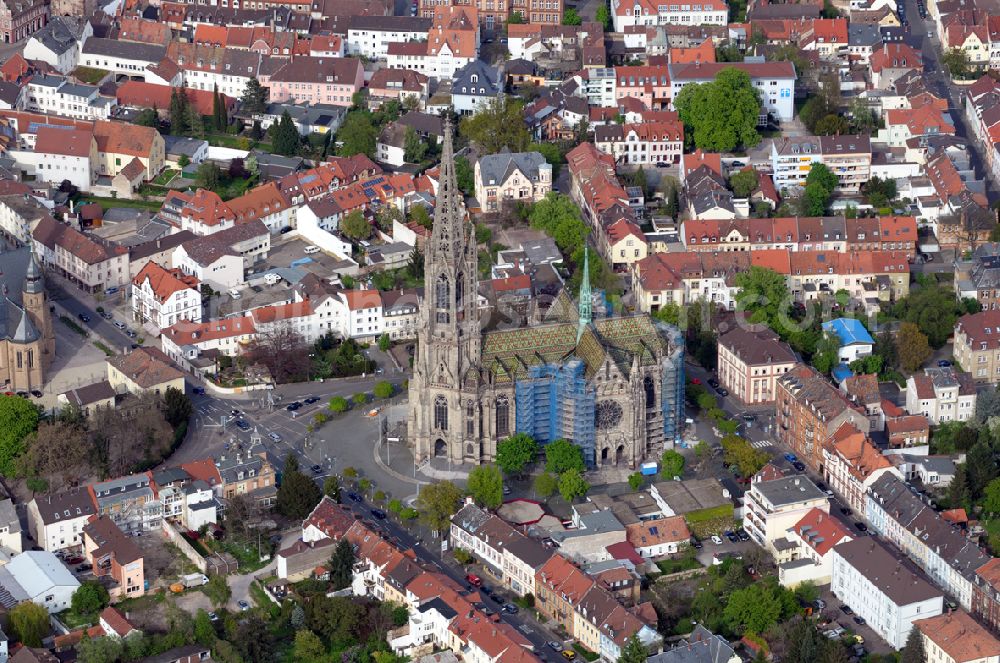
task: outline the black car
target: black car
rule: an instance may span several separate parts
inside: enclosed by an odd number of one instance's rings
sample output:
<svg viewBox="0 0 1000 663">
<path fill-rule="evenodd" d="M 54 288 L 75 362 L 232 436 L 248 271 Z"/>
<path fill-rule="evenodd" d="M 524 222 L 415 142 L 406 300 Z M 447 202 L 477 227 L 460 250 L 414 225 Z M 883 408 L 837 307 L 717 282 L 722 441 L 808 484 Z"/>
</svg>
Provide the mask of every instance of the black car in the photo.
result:
<svg viewBox="0 0 1000 663">
<path fill-rule="evenodd" d="M 206 392 L 205 388 L 201 387 L 193 387 L 192 391 L 193 391 L 194 394 L 199 395 L 204 395 Z"/>
<path fill-rule="evenodd" d="M 703 545 L 700 540 L 693 536 L 690 539 L 690 544 L 694 549 L 698 550 L 702 549 Z"/>
<path fill-rule="evenodd" d="M 857 624 L 862 626 L 866 624 L 866 620 L 862 617 L 858 616 L 853 617 L 853 621 Z"/>
<path fill-rule="evenodd" d="M 99 313 L 100 317 L 101 317 L 107 320 L 111 320 L 113 319 L 113 315 L 109 312 L 105 311 L 103 311 Z"/>
<path fill-rule="evenodd" d="M 744 531 L 746 530 L 739 529 L 736 533 L 740 541 L 746 542 L 750 540 L 750 535 Z"/>
<path fill-rule="evenodd" d="M 290 226 L 285 226 L 280 229 L 280 234 L 286 234 L 292 231 L 292 227 Z"/>
<path fill-rule="evenodd" d="M 243 420 L 239 420 L 235 423 L 236 427 L 245 432 L 250 430 L 252 428 L 250 424 Z"/>
<path fill-rule="evenodd" d="M 802 462 L 798 461 L 791 463 L 795 470 L 801 472 L 805 471 L 805 466 Z"/>
<path fill-rule="evenodd" d="M 731 531 L 726 531 L 725 534 L 726 538 L 731 542 L 734 543 L 738 542 L 739 539 L 735 532 Z"/>
<path fill-rule="evenodd" d="M 85 323 L 89 323 L 91 319 L 90 316 L 84 313 L 80 313 L 79 312 L 78 317 L 81 321 Z"/>
<path fill-rule="evenodd" d="M 740 416 L 745 422 L 750 423 L 756 421 L 756 417 L 754 414 L 750 413 L 744 413 Z"/>
<path fill-rule="evenodd" d="M 492 596 L 493 592 L 492 588 L 489 585 L 483 584 L 479 587 L 479 590 L 483 595 L 488 596 Z"/>
<path fill-rule="evenodd" d="M 293 402 L 286 406 L 286 410 L 292 412 L 296 411 L 302 407 L 302 404 L 299 402 Z"/>
<path fill-rule="evenodd" d="M 32 396 L 36 398 L 40 398 L 43 396 L 43 392 L 39 390 L 35 389 L 30 392 Z"/>
<path fill-rule="evenodd" d="M 855 522 L 854 525 L 858 531 L 862 532 L 866 532 L 868 529 L 866 524 L 862 522 Z"/>
<path fill-rule="evenodd" d="M 380 509 L 372 509 L 371 512 L 372 516 L 379 520 L 386 520 L 387 516 L 386 512 Z"/>
<path fill-rule="evenodd" d="M 670 166 L 667 162 L 658 161 L 660 162 L 656 162 L 656 167 L 659 168 L 665 168 Z"/>
<path fill-rule="evenodd" d="M 840 507 L 840 512 L 844 515 L 851 515 L 853 511 L 849 508 L 845 507 Z"/>
<path fill-rule="evenodd" d="M 311 471 L 315 474 L 322 474 L 323 472 L 323 468 L 320 464 L 315 464 L 311 466 Z"/>
<path fill-rule="evenodd" d="M 848 606 L 846 605 L 842 605 L 841 604 L 840 609 L 844 614 L 849 616 L 853 614 L 853 610 Z"/>
<path fill-rule="evenodd" d="M 355 492 L 351 491 L 347 495 L 349 499 L 357 503 L 360 503 L 364 501 L 362 496 Z"/>
<path fill-rule="evenodd" d="M 720 384 L 718 380 L 714 378 L 711 378 L 707 380 L 707 382 L 712 388 L 718 388 Z"/>
<path fill-rule="evenodd" d="M 313 396 L 312 396 L 305 399 L 304 398 L 304 402 L 307 406 L 308 405 L 314 404 L 320 400 L 320 398 Z"/>
</svg>

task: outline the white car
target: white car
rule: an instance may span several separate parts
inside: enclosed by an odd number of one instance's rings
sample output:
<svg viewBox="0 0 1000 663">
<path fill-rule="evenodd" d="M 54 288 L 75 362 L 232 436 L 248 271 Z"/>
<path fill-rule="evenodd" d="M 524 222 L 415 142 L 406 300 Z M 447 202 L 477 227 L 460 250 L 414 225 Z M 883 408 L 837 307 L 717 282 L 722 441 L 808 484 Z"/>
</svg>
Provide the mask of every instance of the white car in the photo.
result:
<svg viewBox="0 0 1000 663">
<path fill-rule="evenodd" d="M 717 545 L 721 545 L 723 542 L 721 538 L 717 535 L 712 535 L 711 540 L 713 544 Z"/>
<path fill-rule="evenodd" d="M 304 251 L 305 254 L 314 254 L 320 252 L 320 248 L 314 245 L 310 245 L 305 248 Z"/>
<path fill-rule="evenodd" d="M 275 442 L 279 442 L 283 439 L 281 437 L 278 433 L 272 432 L 268 433 L 268 437 Z"/>
</svg>

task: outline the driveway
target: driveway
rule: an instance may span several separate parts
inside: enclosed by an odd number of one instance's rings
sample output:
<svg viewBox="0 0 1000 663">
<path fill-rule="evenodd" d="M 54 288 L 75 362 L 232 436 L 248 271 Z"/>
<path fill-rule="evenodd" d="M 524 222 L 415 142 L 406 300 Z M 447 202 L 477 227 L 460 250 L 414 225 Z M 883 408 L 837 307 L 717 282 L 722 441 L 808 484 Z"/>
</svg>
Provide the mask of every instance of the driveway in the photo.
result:
<svg viewBox="0 0 1000 663">
<path fill-rule="evenodd" d="M 251 606 L 255 605 L 250 593 L 250 586 L 256 578 L 266 578 L 275 574 L 276 570 L 276 554 L 266 566 L 254 572 L 246 574 L 236 574 L 227 576 L 227 581 L 232 593 L 230 600 L 226 607 L 232 612 L 241 612 L 237 601 L 242 600 L 247 601 Z M 298 540 L 301 534 L 301 528 L 297 527 L 283 533 L 281 542 L 276 550 L 282 550 Z"/>
</svg>

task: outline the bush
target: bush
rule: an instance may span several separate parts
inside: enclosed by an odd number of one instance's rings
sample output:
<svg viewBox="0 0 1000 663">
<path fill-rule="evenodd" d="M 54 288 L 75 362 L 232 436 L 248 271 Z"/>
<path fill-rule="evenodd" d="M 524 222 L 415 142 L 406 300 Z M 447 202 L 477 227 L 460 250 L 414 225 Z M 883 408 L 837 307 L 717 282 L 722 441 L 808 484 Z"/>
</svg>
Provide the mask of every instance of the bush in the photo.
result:
<svg viewBox="0 0 1000 663">
<path fill-rule="evenodd" d="M 352 400 L 355 404 L 359 405 L 363 405 L 367 403 L 369 399 L 368 395 L 365 393 L 358 393 L 353 395 Z"/>
<path fill-rule="evenodd" d="M 399 515 L 404 520 L 413 520 L 417 518 L 419 514 L 416 509 L 410 507 L 406 507 L 401 511 Z"/>
<path fill-rule="evenodd" d="M 328 409 L 335 413 L 343 413 L 349 408 L 349 404 L 347 400 L 339 395 L 331 398 L 328 405 Z"/>
<path fill-rule="evenodd" d="M 347 478 L 355 478 L 358 476 L 358 472 L 355 468 L 351 467 L 347 467 L 342 471 L 343 476 Z"/>
<path fill-rule="evenodd" d="M 395 499 L 390 500 L 387 507 L 389 511 L 398 515 L 403 509 L 402 503 L 399 499 Z"/>
<path fill-rule="evenodd" d="M 375 397 L 382 399 L 386 399 L 392 397 L 395 390 L 393 384 L 387 381 L 379 381 L 373 389 Z"/>
<path fill-rule="evenodd" d="M 453 555 L 456 561 L 460 564 L 465 565 L 473 563 L 475 559 L 473 555 L 467 551 L 461 548 L 454 548 Z"/>
</svg>

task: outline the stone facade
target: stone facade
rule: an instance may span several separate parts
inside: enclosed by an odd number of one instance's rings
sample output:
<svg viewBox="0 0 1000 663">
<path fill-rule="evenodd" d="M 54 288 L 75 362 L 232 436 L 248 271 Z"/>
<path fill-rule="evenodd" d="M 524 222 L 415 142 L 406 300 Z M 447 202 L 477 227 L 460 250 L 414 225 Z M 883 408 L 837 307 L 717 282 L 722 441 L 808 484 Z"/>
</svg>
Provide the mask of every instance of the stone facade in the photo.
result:
<svg viewBox="0 0 1000 663">
<path fill-rule="evenodd" d="M 28 38 L 32 34 L 46 25 L 49 15 L 49 4 L 43 0 L 4 0 L 0 5 L 0 31 L 4 43 L 15 43 Z"/>
</svg>

